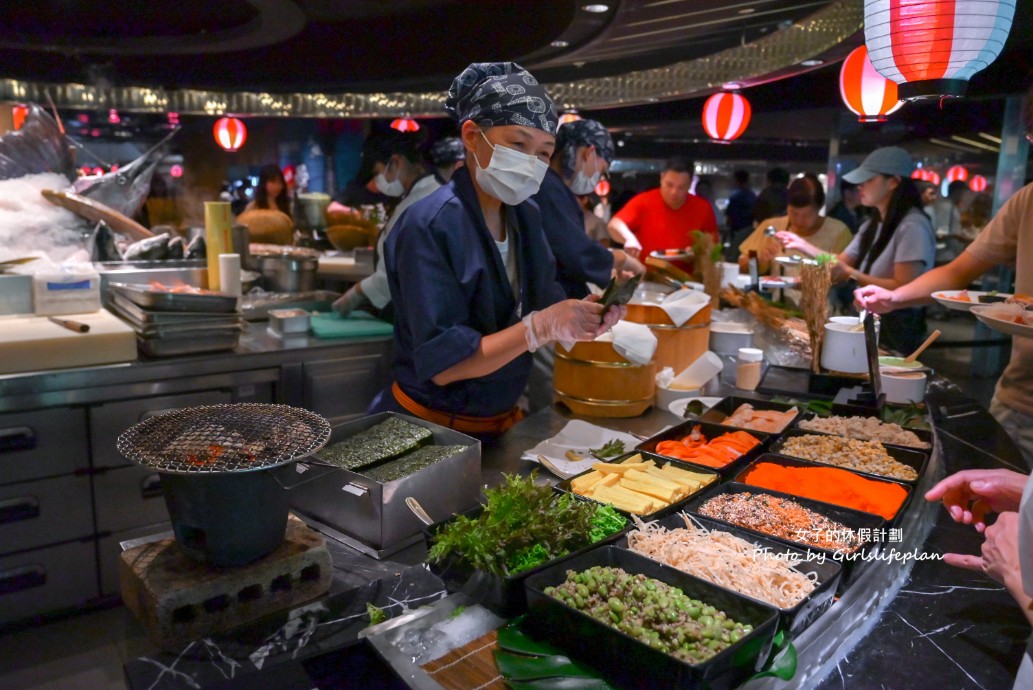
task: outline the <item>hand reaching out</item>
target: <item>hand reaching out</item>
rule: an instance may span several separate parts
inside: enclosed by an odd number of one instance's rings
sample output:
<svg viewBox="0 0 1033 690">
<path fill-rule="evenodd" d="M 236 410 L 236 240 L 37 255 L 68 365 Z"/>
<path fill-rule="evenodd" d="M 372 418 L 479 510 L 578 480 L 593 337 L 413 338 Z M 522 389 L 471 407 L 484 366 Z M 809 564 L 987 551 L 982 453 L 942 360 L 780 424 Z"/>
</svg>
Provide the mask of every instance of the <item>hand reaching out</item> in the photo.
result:
<svg viewBox="0 0 1033 690">
<path fill-rule="evenodd" d="M 942 480 L 926 493 L 925 498 L 930 501 L 941 501 L 955 522 L 973 525 L 977 531 L 982 532 L 986 530 L 985 516 L 991 512 L 1003 513 L 1017 511 L 1028 476 L 1020 473 L 1002 469 L 994 470 L 965 470 L 952 475 Z"/>
</svg>

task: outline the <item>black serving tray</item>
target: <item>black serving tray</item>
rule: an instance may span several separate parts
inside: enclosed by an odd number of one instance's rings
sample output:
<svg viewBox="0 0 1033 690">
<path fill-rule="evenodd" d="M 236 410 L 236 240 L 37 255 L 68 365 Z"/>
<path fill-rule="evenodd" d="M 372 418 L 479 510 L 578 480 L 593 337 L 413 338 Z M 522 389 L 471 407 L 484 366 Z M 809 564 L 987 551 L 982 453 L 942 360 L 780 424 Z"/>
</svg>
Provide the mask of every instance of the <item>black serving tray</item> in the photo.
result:
<svg viewBox="0 0 1033 690">
<path fill-rule="evenodd" d="M 811 435 L 824 436 L 833 436 L 831 434 L 796 428 L 784 432 L 781 436 L 771 447 L 771 452 L 777 454 L 831 467 L 838 467 L 872 479 L 889 480 L 912 486 L 916 485 L 923 475 L 930 456 L 927 452 L 912 448 L 886 444 L 882 444 L 888 454 L 897 461 L 914 469 L 918 475 L 915 480 L 909 480 L 899 479 L 864 471 L 797 457 L 783 451 L 784 446 L 789 438 Z"/>
<path fill-rule="evenodd" d="M 758 536 L 753 532 L 694 513 L 688 518 L 709 531 L 727 532 L 773 554 L 790 554 L 802 561 L 794 568 L 807 576 L 815 575 L 817 587 L 799 603 L 786 609 L 776 607 L 780 615 L 779 628 L 785 630 L 791 637 L 795 637 L 814 621 L 832 605 L 842 574 L 842 564 L 812 550 L 809 557 L 807 550 L 785 544 L 774 539 Z M 685 527 L 684 518 L 678 513 L 659 520 L 658 524 L 668 530 Z M 628 535 L 624 534 L 615 543 L 615 547 L 628 548 Z M 728 590 L 766 606 L 774 606 L 770 603 L 756 599 L 735 590 Z"/>
<path fill-rule="evenodd" d="M 704 465 L 697 465 L 690 460 L 682 460 L 658 454 L 662 458 L 690 465 L 694 468 L 698 467 L 718 472 L 723 479 L 735 475 L 739 470 L 765 451 L 775 435 L 757 431 L 696 420 L 687 420 L 679 424 L 669 428 L 643 441 L 635 447 L 635 451 L 644 451 L 655 454 L 658 443 L 668 440 L 677 440 L 691 433 L 693 427 L 700 426 L 703 434 L 709 441 L 726 433 L 741 431 L 748 433 L 758 439 L 760 443 L 748 452 L 721 468 L 715 468 Z"/>
<path fill-rule="evenodd" d="M 934 436 L 932 430 L 906 426 L 902 428 L 915 434 L 920 440 L 929 444 L 929 448 L 920 448 L 912 446 L 907 446 L 899 444 L 884 444 L 884 445 L 897 447 L 927 454 L 931 454 L 932 447 Z M 798 416 L 792 424 L 792 428 L 817 434 L 828 434 L 832 432 L 827 432 L 805 429 L 800 426 L 802 421 L 810 421 L 818 416 L 812 413 L 805 413 Z M 842 417 L 863 416 L 879 419 L 879 415 L 873 413 L 867 414 L 837 415 Z"/>
<path fill-rule="evenodd" d="M 759 400 L 755 398 L 743 398 L 736 395 L 731 395 L 726 398 L 722 398 L 718 403 L 705 412 L 699 417 L 701 421 L 717 424 L 722 424 L 737 410 L 743 405 L 752 405 L 754 410 L 776 410 L 780 412 L 787 412 L 795 407 L 797 411 L 797 415 L 791 419 L 782 431 L 791 427 L 800 417 L 800 406 L 766 400 Z M 782 432 L 759 431 L 756 433 L 776 435 Z M 752 433 L 753 429 L 744 427 L 735 427 Z"/>
<path fill-rule="evenodd" d="M 619 463 L 635 455 L 641 455 L 645 459 L 653 460 L 660 467 L 670 464 L 678 468 L 697 473 L 708 474 L 715 476 L 713 482 L 684 498 L 649 514 L 638 517 L 644 520 L 655 520 L 676 512 L 684 505 L 695 496 L 721 482 L 721 476 L 715 469 L 644 451 L 635 450 L 609 460 L 612 463 Z M 577 499 L 593 503 L 603 503 L 591 497 L 581 495 L 573 491 L 572 486 L 573 480 L 594 470 L 590 469 L 561 482 L 555 486 L 557 491 L 570 493 Z M 607 503 L 617 512 L 627 516 L 633 515 Z"/>
<path fill-rule="evenodd" d="M 793 501 L 805 508 L 842 524 L 852 530 L 869 530 L 867 534 L 872 535 L 878 530 L 887 526 L 886 521 L 876 515 L 764 488 L 747 485 L 737 482 L 729 482 L 700 493 L 687 504 L 686 509 L 695 517 L 726 526 L 752 538 L 792 547 L 811 559 L 820 560 L 823 555 L 825 563 L 834 562 L 842 566 L 842 574 L 837 585 L 837 592 L 841 593 L 872 561 L 870 557 L 878 551 L 880 544 L 869 539 L 863 539 L 858 549 L 850 554 L 840 554 L 832 550 L 812 546 L 745 527 L 719 519 L 701 515 L 699 511 L 700 507 L 713 497 L 726 493 L 731 494 L 745 493 L 769 495 Z"/>
<path fill-rule="evenodd" d="M 734 481 L 749 486 L 753 486 L 744 481 L 744 477 L 754 466 L 763 462 L 768 462 L 788 467 L 837 469 L 845 472 L 849 472 L 870 481 L 875 481 L 898 485 L 906 491 L 906 497 L 893 517 L 885 521 L 891 525 L 896 525 L 903 515 L 913 495 L 913 486 L 906 483 L 882 477 L 878 477 L 843 468 L 813 462 L 788 456 L 771 453 L 764 453 L 749 465 L 745 467 L 735 476 Z M 849 510 L 858 511 L 856 509 L 811 498 L 816 502 L 831 506 L 837 506 Z M 882 516 L 869 513 L 882 519 Z M 795 498 L 793 494 L 788 495 Z"/>
<path fill-rule="evenodd" d="M 527 610 L 528 603 L 525 591 L 525 582 L 530 576 L 603 545 L 612 543 L 631 530 L 632 522 L 628 520 L 625 528 L 604 539 L 525 571 L 505 577 L 472 567 L 454 553 L 442 563 L 428 563 L 430 570 L 441 579 L 450 593 L 462 592 L 478 603 L 505 618 L 518 616 Z M 423 532 L 426 547 L 431 548 L 433 537 L 456 517 L 455 516 L 429 526 Z M 474 519 L 483 512 L 484 506 L 478 506 L 460 514 Z"/>
<path fill-rule="evenodd" d="M 526 581 L 530 611 L 526 624 L 533 634 L 552 643 L 593 667 L 621 688 L 691 688 L 706 687 L 712 690 L 731 690 L 759 670 L 767 658 L 778 621 L 777 610 L 632 552 L 611 545 L 593 550 L 535 574 Z M 582 571 L 595 566 L 619 567 L 631 574 L 641 574 L 679 588 L 688 595 L 727 613 L 733 619 L 753 626 L 754 630 L 738 642 L 701 664 L 691 664 L 657 650 L 545 594 L 543 589 L 563 583 L 569 570 Z"/>
</svg>

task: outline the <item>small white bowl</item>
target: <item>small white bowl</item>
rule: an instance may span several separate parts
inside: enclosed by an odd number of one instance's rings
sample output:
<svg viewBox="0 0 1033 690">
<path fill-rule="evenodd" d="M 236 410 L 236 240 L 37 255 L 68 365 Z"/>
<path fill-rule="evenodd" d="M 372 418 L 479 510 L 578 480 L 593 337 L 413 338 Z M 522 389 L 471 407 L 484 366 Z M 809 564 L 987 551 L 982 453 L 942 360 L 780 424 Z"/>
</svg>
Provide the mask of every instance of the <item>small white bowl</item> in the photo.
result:
<svg viewBox="0 0 1033 690">
<path fill-rule="evenodd" d="M 898 404 L 919 403 L 924 401 L 927 382 L 927 375 L 923 372 L 896 372 L 892 373 L 882 372 L 881 376 L 882 390 L 886 397 L 886 402 Z"/>
</svg>

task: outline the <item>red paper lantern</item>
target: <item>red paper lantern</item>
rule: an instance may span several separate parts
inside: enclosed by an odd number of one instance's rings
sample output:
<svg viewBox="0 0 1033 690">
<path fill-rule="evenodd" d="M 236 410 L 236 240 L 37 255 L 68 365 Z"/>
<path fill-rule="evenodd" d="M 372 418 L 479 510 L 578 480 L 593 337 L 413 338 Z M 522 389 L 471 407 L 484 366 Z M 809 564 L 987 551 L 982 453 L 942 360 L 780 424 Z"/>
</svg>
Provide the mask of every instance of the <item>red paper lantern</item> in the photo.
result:
<svg viewBox="0 0 1033 690">
<path fill-rule="evenodd" d="M 214 136 L 218 145 L 227 151 L 234 152 L 238 150 L 244 145 L 247 135 L 247 131 L 244 124 L 239 118 L 228 117 L 223 117 L 216 121 L 213 130 Z"/>
<path fill-rule="evenodd" d="M 1015 0 L 865 0 L 865 40 L 871 61 L 877 71 L 900 86 L 899 96 L 904 100 L 962 95 L 969 79 L 996 59 L 1007 39 L 1011 27 L 1016 5 Z"/>
<path fill-rule="evenodd" d="M 600 179 L 595 188 L 595 194 L 600 197 L 604 197 L 608 195 L 611 190 L 611 186 L 608 180 L 604 178 L 605 179 Z"/>
<path fill-rule="evenodd" d="M 419 123 L 415 119 L 409 118 L 398 118 L 391 123 L 390 127 L 401 132 L 414 132 L 419 131 L 420 127 Z"/>
<path fill-rule="evenodd" d="M 14 130 L 19 130 L 23 124 L 28 114 L 29 110 L 28 106 L 21 104 L 19 104 L 12 107 L 12 122 Z"/>
<path fill-rule="evenodd" d="M 708 98 L 703 107 L 702 120 L 704 128 L 711 138 L 722 143 L 728 143 L 742 135 L 749 123 L 751 116 L 751 106 L 746 98 L 736 93 L 723 92 L 714 94 Z"/>
<path fill-rule="evenodd" d="M 866 46 L 860 46 L 850 53 L 842 65 L 839 78 L 839 85 L 841 97 L 845 105 L 858 116 L 860 122 L 882 122 L 886 120 L 886 116 L 898 110 L 904 103 L 898 99 L 898 85 L 879 74 L 874 68 L 868 57 L 868 52 Z"/>
<path fill-rule="evenodd" d="M 969 177 L 969 171 L 964 167 L 960 165 L 954 165 L 947 170 L 946 176 L 947 182 L 962 181 L 967 181 Z"/>
<path fill-rule="evenodd" d="M 985 192 L 986 188 L 990 186 L 990 183 L 986 181 L 986 178 L 981 175 L 977 175 L 968 181 L 968 186 L 971 187 L 973 192 Z"/>
</svg>

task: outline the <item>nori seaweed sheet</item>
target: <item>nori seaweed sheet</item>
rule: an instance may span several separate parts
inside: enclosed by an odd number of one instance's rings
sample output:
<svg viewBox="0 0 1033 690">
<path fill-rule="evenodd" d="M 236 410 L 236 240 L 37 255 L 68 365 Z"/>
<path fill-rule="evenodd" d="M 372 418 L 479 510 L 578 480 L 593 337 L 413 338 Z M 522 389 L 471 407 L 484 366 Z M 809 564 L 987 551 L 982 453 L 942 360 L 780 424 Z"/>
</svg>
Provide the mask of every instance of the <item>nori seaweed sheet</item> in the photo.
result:
<svg viewBox="0 0 1033 690">
<path fill-rule="evenodd" d="M 466 446 L 456 445 L 449 446 L 425 446 L 396 459 L 359 472 L 365 476 L 381 483 L 392 481 L 411 475 L 442 460 L 455 455 L 464 450 Z"/>
<path fill-rule="evenodd" d="M 392 417 L 356 435 L 327 447 L 317 453 L 316 457 L 322 461 L 345 469 L 352 470 L 391 460 L 432 442 L 434 433 L 430 430 L 398 418 Z"/>
</svg>

